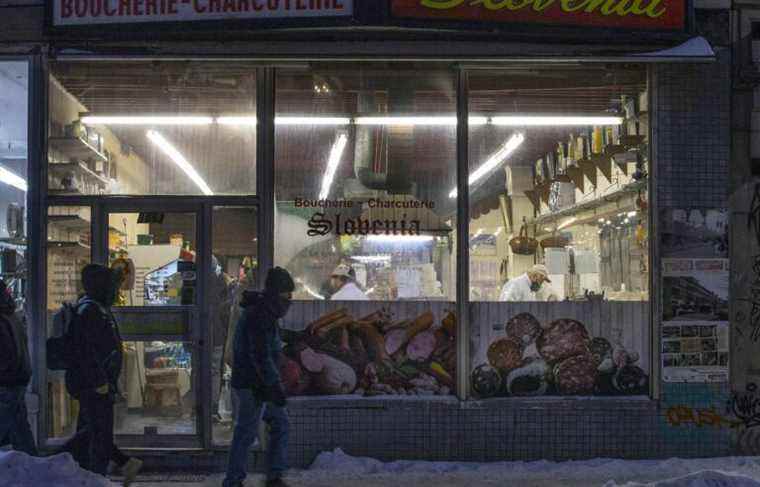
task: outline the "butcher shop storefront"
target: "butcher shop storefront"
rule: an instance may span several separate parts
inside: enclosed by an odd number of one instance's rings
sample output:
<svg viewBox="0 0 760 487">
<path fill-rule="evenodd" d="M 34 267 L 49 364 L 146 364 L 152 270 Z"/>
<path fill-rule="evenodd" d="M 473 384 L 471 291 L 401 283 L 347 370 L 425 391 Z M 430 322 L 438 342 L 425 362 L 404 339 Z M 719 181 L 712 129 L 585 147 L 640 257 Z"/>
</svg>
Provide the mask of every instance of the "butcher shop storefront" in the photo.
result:
<svg viewBox="0 0 760 487">
<path fill-rule="evenodd" d="M 242 290 L 259 285 L 272 265 L 288 268 L 296 282 L 295 303 L 283 323 L 282 379 L 291 398 L 291 463 L 307 465 L 318 451 L 337 448 L 382 458 L 513 459 L 635 455 L 641 446 L 612 437 L 649 427 L 648 439 L 659 434 L 664 383 L 722 383 L 728 380 L 727 221 L 723 208 L 662 209 L 657 203 L 671 166 L 680 160 L 666 140 L 676 127 L 663 109 L 678 84 L 664 75 L 684 77 L 687 97 L 714 64 L 715 55 L 706 40 L 691 36 L 689 7 L 679 0 L 620 2 L 457 2 L 397 0 L 386 3 L 351 1 L 60 1 L 49 8 L 49 44 L 29 98 L 46 113 L 44 148 L 29 172 L 42 178 L 28 189 L 30 241 L 17 234 L 2 240 L 3 255 L 29 256 L 30 266 L 18 270 L 18 296 L 32 296 L 29 314 L 41 324 L 35 338 L 40 441 L 54 447 L 74 431 L 78 405 L 66 392 L 62 374 L 44 367 L 44 339 L 56 335 L 53 314 L 82 292 L 77 273 L 89 262 L 105 263 L 125 272 L 116 310 L 126 347 L 114 428 L 120 445 L 149 454 L 154 448 L 223 455 L 232 438 L 231 349 Z"/>
</svg>

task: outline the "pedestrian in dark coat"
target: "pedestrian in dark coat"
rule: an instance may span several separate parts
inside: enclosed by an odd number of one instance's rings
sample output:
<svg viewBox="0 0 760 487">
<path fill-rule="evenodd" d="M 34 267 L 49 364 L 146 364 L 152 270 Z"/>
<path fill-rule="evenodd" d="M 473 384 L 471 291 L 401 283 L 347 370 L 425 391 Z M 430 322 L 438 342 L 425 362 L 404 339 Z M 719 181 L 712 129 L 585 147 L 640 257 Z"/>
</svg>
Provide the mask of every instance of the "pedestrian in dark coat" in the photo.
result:
<svg viewBox="0 0 760 487">
<path fill-rule="evenodd" d="M 113 460 L 123 473 L 125 487 L 132 483 L 142 466 L 142 461 L 125 456 L 114 444 L 114 403 L 118 391 L 117 384 L 123 363 L 122 342 L 117 323 L 110 309 L 115 301 L 120 281 L 120 275 L 103 265 L 89 264 L 82 270 L 82 282 L 86 294 L 79 300 L 76 310 L 78 316 L 71 322 L 73 342 L 76 349 L 74 356 L 79 360 L 66 372 L 66 383 L 69 393 L 79 401 L 80 407 L 76 434 L 65 445 L 64 450 L 69 451 L 82 468 L 103 475 L 107 473 L 109 461 Z"/>
<path fill-rule="evenodd" d="M 10 443 L 14 449 L 36 456 L 37 452 L 33 435 L 29 424 L 25 398 L 26 389 L 31 379 L 31 367 L 28 351 L 28 343 L 26 331 L 22 323 L 15 315 L 15 302 L 5 282 L 0 279 L 0 446 Z"/>
<path fill-rule="evenodd" d="M 246 291 L 240 304 L 244 311 L 237 325 L 233 346 L 234 352 L 232 378 L 233 396 L 235 400 L 235 426 L 224 487 L 242 487 L 247 474 L 248 451 L 257 438 L 259 422 L 263 420 L 270 425 L 270 439 L 267 469 L 267 487 L 286 487 L 282 477 L 287 468 L 286 461 L 289 426 L 286 408 L 286 397 L 280 378 L 278 361 L 282 347 L 280 336 L 279 322 L 288 312 L 295 287 L 293 279 L 286 270 L 278 267 L 268 271 L 264 293 Z"/>
</svg>

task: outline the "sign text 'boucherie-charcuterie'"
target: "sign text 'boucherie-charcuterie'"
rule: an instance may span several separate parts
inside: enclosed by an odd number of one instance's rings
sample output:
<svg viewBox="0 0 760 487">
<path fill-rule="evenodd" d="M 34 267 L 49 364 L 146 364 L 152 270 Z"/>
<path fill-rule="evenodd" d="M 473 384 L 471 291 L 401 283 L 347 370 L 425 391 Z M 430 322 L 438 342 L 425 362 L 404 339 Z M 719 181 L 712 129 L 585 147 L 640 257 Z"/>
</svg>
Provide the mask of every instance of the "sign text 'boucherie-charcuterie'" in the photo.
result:
<svg viewBox="0 0 760 487">
<path fill-rule="evenodd" d="M 53 24 L 59 26 L 105 24 L 164 22 L 217 20 L 284 18 L 348 16 L 353 14 L 353 0 L 52 0 L 54 5 L 53 14 Z"/>
<path fill-rule="evenodd" d="M 516 23 L 639 29 L 680 30 L 685 28 L 686 0 L 392 0 L 392 11 L 394 16 L 402 18 L 481 21 L 486 22 Z"/>
</svg>

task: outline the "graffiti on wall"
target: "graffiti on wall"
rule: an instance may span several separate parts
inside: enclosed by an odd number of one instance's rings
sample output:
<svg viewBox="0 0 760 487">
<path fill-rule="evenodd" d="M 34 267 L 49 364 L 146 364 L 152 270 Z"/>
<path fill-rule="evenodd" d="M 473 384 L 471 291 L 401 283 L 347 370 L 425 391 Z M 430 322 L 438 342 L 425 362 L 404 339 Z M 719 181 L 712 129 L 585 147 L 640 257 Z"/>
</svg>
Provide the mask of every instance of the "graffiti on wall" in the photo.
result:
<svg viewBox="0 0 760 487">
<path fill-rule="evenodd" d="M 745 312 L 740 309 L 737 313 L 736 318 L 739 323 L 744 322 L 749 318 L 749 323 L 752 328 L 750 338 L 753 343 L 757 343 L 760 338 L 760 255 L 754 255 L 753 260 L 752 269 L 753 273 L 752 282 L 749 288 L 749 297 L 736 299 L 739 301 L 748 303 L 750 307 L 749 317 Z"/>
<path fill-rule="evenodd" d="M 733 392 L 727 404 L 727 414 L 735 418 L 740 425 L 732 439 L 735 448 L 739 453 L 755 455 L 760 452 L 760 396 L 757 384 L 753 382 L 747 384 L 743 392 Z"/>
<path fill-rule="evenodd" d="M 669 425 L 674 427 L 687 426 L 705 427 L 726 428 L 738 428 L 744 425 L 742 421 L 720 414 L 714 407 L 708 408 L 693 408 L 682 404 L 677 406 L 671 406 L 666 413 L 666 418 Z"/>
</svg>

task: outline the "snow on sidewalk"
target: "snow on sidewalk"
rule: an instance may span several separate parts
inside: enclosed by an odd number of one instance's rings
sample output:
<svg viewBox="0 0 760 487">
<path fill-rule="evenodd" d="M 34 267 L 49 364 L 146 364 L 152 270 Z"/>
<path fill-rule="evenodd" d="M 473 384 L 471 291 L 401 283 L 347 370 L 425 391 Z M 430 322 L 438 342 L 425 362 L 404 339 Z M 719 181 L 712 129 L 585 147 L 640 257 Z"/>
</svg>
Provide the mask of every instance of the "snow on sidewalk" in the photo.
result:
<svg viewBox="0 0 760 487">
<path fill-rule="evenodd" d="M 112 487 L 113 484 L 103 477 L 81 469 L 69 453 L 42 458 L 36 458 L 20 452 L 12 451 L 0 451 L 0 487 L 30 487 L 45 486 L 68 487 Z"/>
<path fill-rule="evenodd" d="M 478 463 L 400 461 L 386 463 L 370 458 L 352 457 L 339 450 L 320 454 L 307 471 L 294 472 L 292 476 L 294 487 L 346 487 L 350 486 L 373 487 L 409 486 L 430 487 L 484 487 L 488 486 L 553 487 L 638 487 L 644 485 L 662 487 L 760 487 L 760 458 L 736 457 L 684 460 L 680 459 L 632 461 L 609 459 L 601 459 L 556 463 L 550 461 Z"/>
<path fill-rule="evenodd" d="M 477 463 L 407 461 L 383 462 L 371 458 L 353 457 L 337 450 L 320 454 L 309 469 L 291 472 L 287 480 L 295 487 L 576 487 L 760 487 L 760 457 L 734 457 L 684 460 L 680 459 L 633 461 L 602 459 L 556 463 L 549 461 Z M 68 453 L 45 458 L 34 458 L 19 452 L 0 452 L 0 487 L 32 487 L 45 486 L 68 487 L 114 487 L 106 478 L 81 470 Z M 169 487 L 219 487 L 223 476 L 216 475 L 199 484 L 164 483 Z M 248 487 L 263 485 L 261 476 L 251 476 Z M 135 487 L 150 487 L 139 483 Z"/>
</svg>

